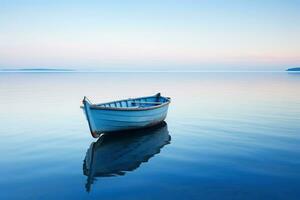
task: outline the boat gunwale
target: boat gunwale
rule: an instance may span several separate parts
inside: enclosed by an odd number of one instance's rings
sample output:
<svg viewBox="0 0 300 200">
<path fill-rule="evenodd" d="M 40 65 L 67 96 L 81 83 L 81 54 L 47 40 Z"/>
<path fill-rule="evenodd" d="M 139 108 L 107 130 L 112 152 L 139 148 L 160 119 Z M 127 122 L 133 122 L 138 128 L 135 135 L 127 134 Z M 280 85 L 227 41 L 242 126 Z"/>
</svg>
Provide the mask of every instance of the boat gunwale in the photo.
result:
<svg viewBox="0 0 300 200">
<path fill-rule="evenodd" d="M 91 104 L 89 105 L 90 109 L 99 110 L 110 110 L 127 111 L 140 111 L 151 110 L 166 106 L 167 105 L 171 102 L 171 99 L 169 97 L 165 97 L 161 96 L 161 98 L 163 98 L 167 100 L 168 101 L 161 103 L 163 104 L 147 107 L 136 107 L 138 108 L 132 107 L 102 107 L 101 105 L 118 102 L 133 100 L 137 100 L 139 99 L 155 97 L 155 95 L 153 96 L 148 96 L 144 97 L 132 98 L 124 99 L 115 101 L 107 102 L 99 104 Z"/>
</svg>

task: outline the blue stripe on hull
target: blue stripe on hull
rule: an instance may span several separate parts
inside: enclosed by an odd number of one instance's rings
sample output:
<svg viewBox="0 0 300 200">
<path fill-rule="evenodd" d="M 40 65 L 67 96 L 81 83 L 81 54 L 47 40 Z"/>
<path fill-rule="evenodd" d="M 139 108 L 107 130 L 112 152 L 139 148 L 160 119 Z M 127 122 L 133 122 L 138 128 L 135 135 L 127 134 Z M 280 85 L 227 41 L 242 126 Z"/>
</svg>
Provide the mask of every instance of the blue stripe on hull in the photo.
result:
<svg viewBox="0 0 300 200">
<path fill-rule="evenodd" d="M 141 116 L 139 117 L 148 116 L 152 116 L 162 112 L 164 112 L 168 109 L 168 105 L 166 105 L 166 106 L 151 110 L 132 111 L 120 110 L 104 110 L 90 109 L 92 113 L 97 113 L 103 115 L 113 116 L 120 117 L 125 116 L 123 117 L 134 116 Z"/>
<path fill-rule="evenodd" d="M 135 122 L 148 121 L 154 120 L 157 118 L 166 114 L 168 108 L 167 107 L 165 108 L 160 108 L 159 111 L 152 112 L 148 111 L 147 115 L 136 115 L 136 113 L 134 112 L 130 112 L 125 115 L 119 115 L 111 113 L 108 114 L 104 109 L 104 111 L 100 110 L 101 111 L 93 110 L 91 112 L 91 114 L 95 121 L 108 120 L 115 121 L 119 121 L 123 122 L 126 121 L 130 122 L 131 121 Z M 121 111 L 115 111 L 118 112 L 123 112 Z"/>
</svg>

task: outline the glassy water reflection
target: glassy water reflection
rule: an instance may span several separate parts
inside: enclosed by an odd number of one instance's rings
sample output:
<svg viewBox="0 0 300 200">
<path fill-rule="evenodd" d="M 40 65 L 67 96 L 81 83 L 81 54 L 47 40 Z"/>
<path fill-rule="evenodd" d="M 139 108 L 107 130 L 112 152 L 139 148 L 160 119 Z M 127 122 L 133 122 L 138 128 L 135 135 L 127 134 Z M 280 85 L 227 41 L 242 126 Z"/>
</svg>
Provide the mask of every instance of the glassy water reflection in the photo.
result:
<svg viewBox="0 0 300 200">
<path fill-rule="evenodd" d="M 164 122 L 156 126 L 146 129 L 131 131 L 126 131 L 117 133 L 114 135 L 102 135 L 97 142 L 92 142 L 88 150 L 87 151 L 83 166 L 83 172 L 87 177 L 86 190 L 90 191 L 92 184 L 96 177 L 100 177 L 121 176 L 126 174 L 126 172 L 136 170 L 144 162 L 148 162 L 150 158 L 156 154 L 160 153 L 161 148 L 170 143 L 171 138 L 167 128 L 167 124 Z"/>
<path fill-rule="evenodd" d="M 123 199 L 133 200 L 138 199 L 250 199 L 299 199 L 300 191 L 300 76 L 296 74 L 278 73 L 0 73 L 0 199 Z M 148 134 L 143 133 L 132 136 L 118 138 L 106 136 L 97 142 L 90 136 L 88 124 L 79 108 L 83 96 L 88 96 L 96 102 L 102 102 L 138 96 L 145 96 L 159 92 L 172 98 L 167 119 L 168 126 Z M 168 141 L 168 131 L 172 138 L 171 145 L 160 146 Z M 145 163 L 151 155 L 155 156 Z M 86 192 L 86 184 L 90 191 Z"/>
</svg>

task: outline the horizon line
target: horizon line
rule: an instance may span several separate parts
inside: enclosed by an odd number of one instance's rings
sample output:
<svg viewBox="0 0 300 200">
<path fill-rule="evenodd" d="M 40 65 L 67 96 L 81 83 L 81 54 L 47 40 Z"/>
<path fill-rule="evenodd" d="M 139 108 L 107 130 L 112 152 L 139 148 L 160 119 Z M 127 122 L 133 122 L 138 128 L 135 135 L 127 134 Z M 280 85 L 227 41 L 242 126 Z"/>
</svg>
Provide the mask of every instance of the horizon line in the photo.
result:
<svg viewBox="0 0 300 200">
<path fill-rule="evenodd" d="M 249 73 L 268 72 L 278 73 L 285 72 L 290 72 L 294 73 L 298 71 L 277 70 L 86 70 L 66 69 L 15 69 L 0 69 L 0 73 L 240 73 L 245 72 Z"/>
</svg>

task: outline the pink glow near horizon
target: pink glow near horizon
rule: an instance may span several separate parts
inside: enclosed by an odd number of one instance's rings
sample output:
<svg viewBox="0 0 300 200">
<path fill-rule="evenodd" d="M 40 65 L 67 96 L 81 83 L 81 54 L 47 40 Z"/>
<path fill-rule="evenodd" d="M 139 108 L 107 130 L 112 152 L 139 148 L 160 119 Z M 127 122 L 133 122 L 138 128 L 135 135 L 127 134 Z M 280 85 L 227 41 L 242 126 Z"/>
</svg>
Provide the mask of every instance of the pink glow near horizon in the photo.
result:
<svg viewBox="0 0 300 200">
<path fill-rule="evenodd" d="M 91 3 L 71 5 L 68 1 L 63 0 L 58 6 L 51 3 L 20 3 L 16 5 L 12 3 L 1 3 L 0 16 L 0 68 L 10 68 L 28 66 L 40 66 L 85 68 L 89 67 L 96 68 L 119 66 L 139 65 L 143 69 L 162 66 L 171 69 L 173 65 L 189 67 L 199 65 L 199 69 L 211 69 L 207 66 L 212 65 L 226 68 L 228 65 L 243 66 L 262 66 L 266 68 L 275 69 L 289 65 L 300 65 L 300 15 L 297 8 L 298 4 L 292 1 L 267 3 L 256 1 L 252 3 L 225 3 L 217 0 L 212 3 L 205 2 L 167 3 L 160 3 L 155 1 L 145 7 L 143 3 L 131 2 L 120 7 L 109 3 Z M 214 3 L 220 7 L 213 6 Z"/>
</svg>

